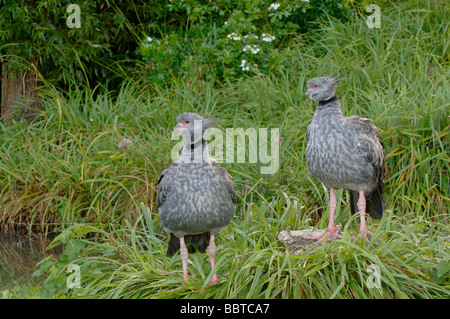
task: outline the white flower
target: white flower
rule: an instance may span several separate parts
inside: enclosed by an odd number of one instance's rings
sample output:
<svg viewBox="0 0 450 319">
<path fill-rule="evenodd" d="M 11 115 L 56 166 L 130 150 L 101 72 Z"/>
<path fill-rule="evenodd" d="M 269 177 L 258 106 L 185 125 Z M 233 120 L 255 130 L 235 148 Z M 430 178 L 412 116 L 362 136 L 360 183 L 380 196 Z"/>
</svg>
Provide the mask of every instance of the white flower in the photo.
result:
<svg viewBox="0 0 450 319">
<path fill-rule="evenodd" d="M 264 33 L 260 36 L 262 37 L 261 40 L 267 42 L 273 42 L 271 41 L 275 40 L 275 36 L 272 36 L 268 34 L 264 34 Z"/>
<path fill-rule="evenodd" d="M 245 52 L 249 51 L 253 54 L 257 54 L 260 50 L 260 48 L 256 45 L 246 45 L 243 50 L 243 52 Z"/>
<path fill-rule="evenodd" d="M 244 58 L 241 62 L 240 68 L 241 67 L 243 71 L 247 71 L 249 70 L 249 66 L 246 65 L 247 62 Z"/>
<path fill-rule="evenodd" d="M 254 35 L 246 35 L 242 38 L 246 39 L 250 37 L 254 39 L 258 39 L 258 36 Z"/>
<path fill-rule="evenodd" d="M 241 37 L 235 33 L 234 32 L 232 33 L 227 35 L 227 38 L 230 39 L 238 41 L 241 40 Z"/>
<path fill-rule="evenodd" d="M 152 43 L 149 43 L 153 41 L 153 39 L 151 37 L 147 36 L 143 42 L 142 45 L 145 48 L 147 48 L 152 46 Z"/>
<path fill-rule="evenodd" d="M 278 3 L 273 3 L 269 6 L 268 10 L 277 10 L 280 6 L 280 4 Z"/>
</svg>

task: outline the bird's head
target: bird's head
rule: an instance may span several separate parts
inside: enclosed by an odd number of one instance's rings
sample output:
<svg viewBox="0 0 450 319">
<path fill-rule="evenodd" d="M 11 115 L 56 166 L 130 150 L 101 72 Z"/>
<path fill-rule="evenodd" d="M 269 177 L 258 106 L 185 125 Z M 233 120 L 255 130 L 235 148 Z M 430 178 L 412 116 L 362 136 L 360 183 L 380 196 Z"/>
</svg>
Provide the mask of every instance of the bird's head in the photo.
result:
<svg viewBox="0 0 450 319">
<path fill-rule="evenodd" d="M 319 77 L 308 80 L 307 85 L 308 89 L 305 96 L 309 96 L 310 99 L 314 100 L 319 102 L 328 100 L 335 95 L 337 83 L 345 79 L 346 78 L 340 78 L 340 75 L 333 78 L 329 77 Z"/>
<path fill-rule="evenodd" d="M 177 119 L 178 124 L 175 126 L 174 130 L 179 130 L 182 135 L 183 135 L 184 139 L 192 144 L 196 143 L 202 139 L 204 134 L 206 130 L 214 125 L 214 123 L 218 122 L 219 120 L 215 118 L 208 118 L 206 119 L 199 115 L 195 113 L 184 113 L 179 115 Z"/>
</svg>

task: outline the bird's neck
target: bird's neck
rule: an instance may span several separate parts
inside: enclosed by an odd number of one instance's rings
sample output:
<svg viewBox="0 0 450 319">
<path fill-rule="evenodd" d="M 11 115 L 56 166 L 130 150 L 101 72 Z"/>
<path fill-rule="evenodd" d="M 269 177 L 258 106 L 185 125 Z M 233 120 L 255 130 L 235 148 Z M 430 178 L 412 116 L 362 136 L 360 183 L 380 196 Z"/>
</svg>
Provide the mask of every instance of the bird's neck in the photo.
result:
<svg viewBox="0 0 450 319">
<path fill-rule="evenodd" d="M 205 139 L 202 139 L 196 142 L 192 143 L 186 143 L 182 150 L 180 154 L 179 162 L 184 163 L 210 163 L 211 159 L 209 153 L 208 145 Z"/>
<path fill-rule="evenodd" d="M 342 114 L 340 102 L 337 96 L 335 94 L 334 96 L 327 100 L 321 101 L 319 102 L 317 107 L 316 110 L 315 115 L 319 115 L 324 114 L 331 115 L 342 116 Z"/>
</svg>

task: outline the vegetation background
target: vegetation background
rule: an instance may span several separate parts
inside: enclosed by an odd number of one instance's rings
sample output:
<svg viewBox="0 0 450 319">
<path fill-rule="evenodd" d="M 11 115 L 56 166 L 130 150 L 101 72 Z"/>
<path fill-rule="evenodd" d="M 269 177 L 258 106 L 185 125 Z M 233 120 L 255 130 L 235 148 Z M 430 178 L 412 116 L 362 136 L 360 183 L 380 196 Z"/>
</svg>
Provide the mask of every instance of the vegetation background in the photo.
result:
<svg viewBox="0 0 450 319">
<path fill-rule="evenodd" d="M 0 127 L 0 222 L 2 232 L 26 232 L 41 236 L 57 234 L 49 248 L 59 246 L 63 253 L 50 255 L 36 264 L 33 279 L 2 288 L 2 297 L 131 298 L 450 298 L 449 202 L 449 9 L 444 0 L 375 1 L 381 9 L 381 28 L 368 28 L 366 8 L 372 1 L 311 0 L 307 1 L 225 0 L 212 2 L 197 0 L 119 1 L 79 1 L 81 28 L 68 28 L 66 21 L 72 13 L 65 10 L 72 1 L 0 1 L 0 58 L 2 62 L 2 102 L 6 95 L 5 90 L 32 75 L 35 111 L 31 119 L 22 116 L 30 104 L 17 91 L 13 112 L 3 112 Z M 171 132 L 178 114 L 189 111 L 223 119 L 218 128 L 279 128 L 282 139 L 280 147 L 280 170 L 274 175 L 260 175 L 261 163 L 223 163 L 232 175 L 238 195 L 237 212 L 231 224 L 218 236 L 216 268 L 220 283 L 212 287 L 207 284 L 212 273 L 205 255 L 190 255 L 190 280 L 183 289 L 169 291 L 182 283 L 180 256 L 166 258 L 167 239 L 159 223 L 155 187 L 157 174 L 171 161 Z M 277 239 L 279 231 L 287 229 L 324 228 L 327 223 L 327 191 L 308 171 L 305 160 L 305 133 L 317 105 L 304 97 L 308 78 L 340 73 L 347 78 L 337 89 L 345 115 L 355 114 L 373 119 L 384 141 L 387 157 L 385 197 L 387 210 L 381 221 L 369 220 L 369 229 L 375 234 L 369 242 L 350 238 L 357 229 L 357 216 L 351 216 L 346 191 L 338 191 L 337 222 L 344 226 L 344 239 L 312 247 L 293 257 Z M 68 286 L 70 264 L 78 265 L 81 276 L 80 287 Z M 118 145 L 124 138 L 133 142 L 125 148 Z M 0 258 L 7 261 L 7 249 Z"/>
</svg>

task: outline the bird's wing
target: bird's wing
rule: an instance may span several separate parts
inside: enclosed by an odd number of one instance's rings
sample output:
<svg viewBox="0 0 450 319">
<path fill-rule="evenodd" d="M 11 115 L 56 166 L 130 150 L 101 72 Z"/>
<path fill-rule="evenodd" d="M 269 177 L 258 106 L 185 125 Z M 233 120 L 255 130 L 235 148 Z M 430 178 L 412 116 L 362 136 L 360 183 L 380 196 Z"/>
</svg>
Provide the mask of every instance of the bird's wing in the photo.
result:
<svg viewBox="0 0 450 319">
<path fill-rule="evenodd" d="M 385 152 L 383 143 L 376 127 L 371 124 L 372 120 L 354 115 L 346 118 L 347 123 L 355 130 L 357 142 L 357 150 L 373 167 L 375 171 L 375 176 L 378 183 L 382 183 L 384 176 Z"/>
<path fill-rule="evenodd" d="M 168 192 L 170 192 L 171 186 L 170 177 L 176 172 L 179 165 L 178 163 L 171 163 L 164 168 L 162 172 L 158 175 L 157 180 L 157 189 L 158 193 L 157 198 L 158 206 L 161 207 L 164 203 L 166 199 Z"/>
<path fill-rule="evenodd" d="M 311 124 L 307 127 L 306 136 L 306 143 L 309 144 L 310 134 L 310 132 L 312 128 Z"/>
<path fill-rule="evenodd" d="M 222 167 L 219 163 L 215 162 L 211 163 L 211 165 L 214 169 L 218 171 L 219 174 L 223 177 L 228 195 L 234 205 L 236 204 L 237 200 L 236 194 L 233 182 L 232 183 L 232 178 L 231 176 L 226 169 Z"/>
</svg>

